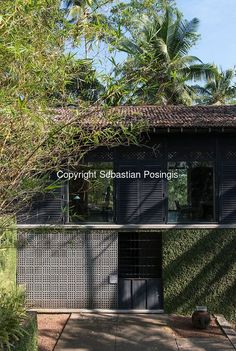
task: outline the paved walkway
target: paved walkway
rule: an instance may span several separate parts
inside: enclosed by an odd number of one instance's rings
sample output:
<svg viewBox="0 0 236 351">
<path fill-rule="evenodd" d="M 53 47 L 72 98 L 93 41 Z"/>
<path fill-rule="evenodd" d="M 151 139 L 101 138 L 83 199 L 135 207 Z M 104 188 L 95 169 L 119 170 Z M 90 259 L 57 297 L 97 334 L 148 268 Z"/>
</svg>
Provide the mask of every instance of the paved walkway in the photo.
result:
<svg viewBox="0 0 236 351">
<path fill-rule="evenodd" d="M 226 337 L 222 336 L 217 338 L 210 337 L 192 338 L 186 338 L 178 337 L 168 325 L 169 315 L 147 315 L 143 314 L 138 315 L 124 314 L 90 314 L 82 313 L 80 314 L 72 314 L 56 346 L 55 351 L 231 351 L 235 351 L 231 344 Z"/>
</svg>

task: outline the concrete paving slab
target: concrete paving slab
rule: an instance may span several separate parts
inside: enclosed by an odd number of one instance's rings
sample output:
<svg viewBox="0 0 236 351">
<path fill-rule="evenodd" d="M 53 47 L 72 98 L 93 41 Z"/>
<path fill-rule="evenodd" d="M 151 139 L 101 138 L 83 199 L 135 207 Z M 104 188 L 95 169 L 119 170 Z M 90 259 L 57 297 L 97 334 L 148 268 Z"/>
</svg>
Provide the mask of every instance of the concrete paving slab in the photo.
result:
<svg viewBox="0 0 236 351">
<path fill-rule="evenodd" d="M 55 351 L 72 351 L 113 351 L 115 347 L 115 338 L 117 323 L 118 316 L 106 315 L 107 316 L 101 315 L 81 314 L 76 316 L 72 315 L 65 328 L 61 337 L 56 346 Z"/>
<path fill-rule="evenodd" d="M 117 330 L 116 341 L 116 351 L 125 351 L 123 350 L 132 351 L 176 351 L 177 347 L 174 335 L 172 330 L 168 327 L 167 322 L 167 318 L 160 318 L 155 315 L 151 316 L 145 315 L 131 315 L 129 316 L 119 315 Z"/>
<path fill-rule="evenodd" d="M 203 338 L 197 337 L 181 338 L 177 336 L 169 324 L 170 319 L 168 315 L 149 315 L 139 314 L 135 315 L 119 314 L 98 314 L 80 313 L 78 314 L 72 314 L 56 346 L 55 351 L 233 351 L 234 349 L 228 339 L 223 337 L 219 338 Z"/>
<path fill-rule="evenodd" d="M 233 351 L 232 345 L 230 343 L 227 339 L 223 340 L 217 340 L 209 339 L 189 338 L 190 339 L 180 338 L 182 339 L 177 339 L 177 343 L 179 350 L 180 351 L 188 351 L 192 350 L 197 351 Z"/>
<path fill-rule="evenodd" d="M 232 325 L 227 321 L 223 315 L 217 315 L 215 316 L 219 324 L 227 337 L 231 343 L 235 350 L 236 350 L 236 331 L 234 330 Z"/>
</svg>

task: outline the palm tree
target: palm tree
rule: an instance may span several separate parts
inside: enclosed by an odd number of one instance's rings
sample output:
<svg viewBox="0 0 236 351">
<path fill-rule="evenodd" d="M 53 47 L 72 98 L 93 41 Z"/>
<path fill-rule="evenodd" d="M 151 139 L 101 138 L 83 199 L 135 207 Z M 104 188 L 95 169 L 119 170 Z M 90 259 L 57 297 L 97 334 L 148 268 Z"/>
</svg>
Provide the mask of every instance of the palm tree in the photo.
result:
<svg viewBox="0 0 236 351">
<path fill-rule="evenodd" d="M 216 71 L 213 77 L 210 81 L 206 83 L 204 87 L 198 86 L 193 87 L 199 94 L 197 101 L 198 102 L 206 104 L 222 105 L 223 104 L 236 104 L 236 85 L 234 80 L 236 76 L 236 71 L 234 66 L 234 68 L 223 71 L 222 68 Z"/>
<path fill-rule="evenodd" d="M 94 103 L 98 102 L 101 95 L 104 94 L 104 87 L 98 78 L 96 70 L 93 67 L 91 60 L 74 60 L 71 65 L 69 69 L 70 69 L 70 75 L 71 79 L 67 83 L 65 88 L 65 92 L 67 95 L 68 102 L 69 100 L 71 104 L 80 104 L 83 102 Z"/>
<path fill-rule="evenodd" d="M 147 103 L 182 104 L 191 105 L 194 95 L 194 89 L 188 84 L 191 80 L 208 79 L 211 77 L 215 69 L 214 65 L 205 64 L 197 57 L 189 55 L 189 51 L 199 38 L 197 31 L 199 21 L 196 17 L 190 21 L 184 20 L 182 15 L 179 11 L 167 6 L 163 14 L 154 14 L 151 19 L 146 17 L 139 21 L 136 29 L 131 34 L 131 38 L 125 38 L 121 40 L 118 49 L 127 53 L 128 55 L 126 62 L 118 70 L 116 67 L 116 73 L 120 80 L 125 80 L 132 94 L 123 102 Z"/>
</svg>

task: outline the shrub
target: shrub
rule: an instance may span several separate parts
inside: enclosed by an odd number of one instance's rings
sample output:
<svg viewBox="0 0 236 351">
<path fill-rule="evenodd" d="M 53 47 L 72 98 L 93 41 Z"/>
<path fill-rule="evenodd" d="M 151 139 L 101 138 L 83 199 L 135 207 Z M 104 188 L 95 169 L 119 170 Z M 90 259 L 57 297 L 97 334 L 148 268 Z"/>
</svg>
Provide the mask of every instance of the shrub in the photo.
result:
<svg viewBox="0 0 236 351">
<path fill-rule="evenodd" d="M 27 323 L 23 324 L 26 331 L 21 339 L 16 343 L 14 349 L 13 347 L 13 351 L 37 351 L 38 349 L 37 336 L 37 316 L 36 314 L 32 315 L 27 319 Z"/>
<path fill-rule="evenodd" d="M 0 293 L 0 350 L 11 350 L 18 341 L 27 333 L 24 327 L 25 322 L 27 317 L 25 306 L 25 296 L 23 290 L 18 287 L 16 288 L 1 288 Z"/>
</svg>

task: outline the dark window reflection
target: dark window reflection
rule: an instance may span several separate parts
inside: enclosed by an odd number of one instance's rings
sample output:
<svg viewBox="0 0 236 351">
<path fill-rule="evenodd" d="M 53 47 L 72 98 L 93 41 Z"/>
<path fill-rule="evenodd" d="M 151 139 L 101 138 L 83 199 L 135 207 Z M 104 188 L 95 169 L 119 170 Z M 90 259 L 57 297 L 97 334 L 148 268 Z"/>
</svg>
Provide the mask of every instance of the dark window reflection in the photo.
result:
<svg viewBox="0 0 236 351">
<path fill-rule="evenodd" d="M 105 162 L 103 163 L 90 163 L 83 167 L 79 172 L 88 172 L 89 170 L 96 173 L 96 178 L 70 180 L 69 185 L 69 212 L 70 222 L 113 222 L 113 180 L 110 178 L 102 178 L 100 175 L 101 170 L 106 173 L 113 170 L 113 166 L 112 162 Z"/>
<path fill-rule="evenodd" d="M 209 222 L 214 221 L 214 168 L 212 162 L 168 162 L 168 169 L 178 173 L 178 178 L 168 181 L 168 222 Z"/>
</svg>

